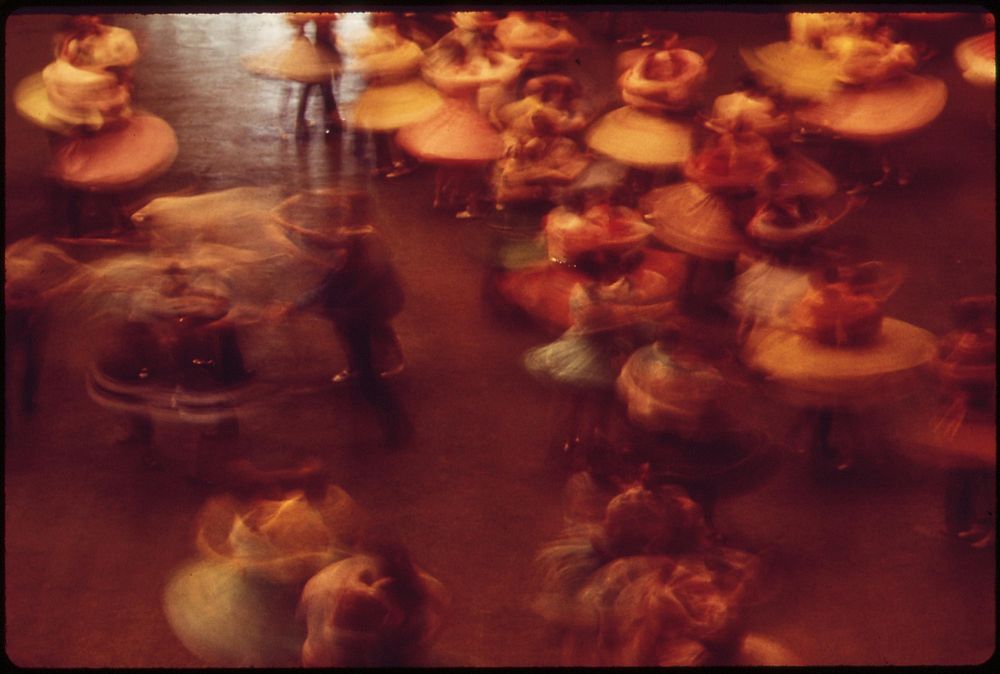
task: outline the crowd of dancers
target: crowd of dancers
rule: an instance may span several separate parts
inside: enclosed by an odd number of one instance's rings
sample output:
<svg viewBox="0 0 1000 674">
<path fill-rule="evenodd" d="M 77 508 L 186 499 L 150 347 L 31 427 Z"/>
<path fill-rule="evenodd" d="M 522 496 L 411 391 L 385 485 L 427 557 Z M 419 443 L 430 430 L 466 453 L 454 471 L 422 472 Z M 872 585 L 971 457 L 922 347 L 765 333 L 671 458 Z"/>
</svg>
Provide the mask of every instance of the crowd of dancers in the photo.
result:
<svg viewBox="0 0 1000 674">
<path fill-rule="evenodd" d="M 447 15 L 377 12 L 366 23 L 333 13 L 288 13 L 289 43 L 241 57 L 252 74 L 300 87 L 295 136 L 308 143 L 310 95 L 322 94 L 324 135 L 351 133 L 374 144 L 374 176 L 395 180 L 426 164 L 436 170 L 433 207 L 494 223 L 498 250 L 483 293 L 498 311 L 525 317 L 554 340 L 524 354 L 523 366 L 565 400 L 548 450 L 552 465 L 567 475 L 565 532 L 539 551 L 536 611 L 562 635 L 564 664 L 601 666 L 799 664 L 796 654 L 767 636 L 749 631 L 744 610 L 760 598 L 767 570 L 757 553 L 731 546 L 713 525 L 716 500 L 754 485 L 776 462 L 775 443 L 733 415 L 726 401 L 748 386 L 795 409 L 818 480 L 851 473 L 858 463 L 854 446 L 831 443 L 833 424 L 851 428 L 872 409 L 935 386 L 941 396 L 933 414 L 900 432 L 950 471 L 944 514 L 949 533 L 982 547 L 994 539 L 989 483 L 995 467 L 995 296 L 955 298 L 954 330 L 941 337 L 886 314 L 887 301 L 906 278 L 899 265 L 828 245 L 826 236 L 891 179 L 908 181 L 881 148 L 920 131 L 940 115 L 949 94 L 943 82 L 918 72 L 929 51 L 906 40 L 909 23 L 950 19 L 874 13 L 790 13 L 788 41 L 743 48 L 746 86 L 706 102 L 703 93 L 717 47 L 709 37 L 645 31 L 623 36 L 611 92 L 581 62 L 579 23 L 562 13 L 473 11 Z M 206 663 L 224 666 L 381 666 L 419 663 L 446 619 L 449 593 L 327 476 L 321 463 L 264 471 L 240 455 L 238 410 L 274 397 L 279 386 L 258 377 L 240 346 L 243 332 L 312 309 L 331 322 L 347 362 L 331 381 L 353 386 L 374 410 L 386 447 L 411 447 L 420 420 L 411 419 L 393 383 L 406 361 L 392 322 L 405 307 L 404 285 L 374 218 L 370 193 L 339 186 L 308 190 L 250 187 L 155 198 L 127 215 L 108 256 L 84 261 L 58 242 L 37 235 L 6 246 L 7 363 L 20 356 L 18 413 L 35 413 L 48 315 L 57 307 L 100 322 L 85 385 L 92 400 L 123 415 L 127 443 L 156 466 L 155 424 L 180 422 L 198 430 L 196 477 L 224 490 L 205 504 L 198 521 L 197 556 L 170 579 L 164 597 L 165 614 L 182 644 Z M 140 54 L 132 34 L 92 17 L 73 17 L 55 38 L 54 60 L 15 91 L 17 111 L 50 134 L 50 177 L 80 200 L 115 195 L 149 183 L 170 169 L 179 149 L 171 126 L 131 101 L 131 71 Z M 992 30 L 954 45 L 956 63 L 971 86 L 994 86 Z M 337 101 L 346 76 L 364 82 L 359 95 Z M 95 235 L 73 219 L 70 237 Z"/>
</svg>

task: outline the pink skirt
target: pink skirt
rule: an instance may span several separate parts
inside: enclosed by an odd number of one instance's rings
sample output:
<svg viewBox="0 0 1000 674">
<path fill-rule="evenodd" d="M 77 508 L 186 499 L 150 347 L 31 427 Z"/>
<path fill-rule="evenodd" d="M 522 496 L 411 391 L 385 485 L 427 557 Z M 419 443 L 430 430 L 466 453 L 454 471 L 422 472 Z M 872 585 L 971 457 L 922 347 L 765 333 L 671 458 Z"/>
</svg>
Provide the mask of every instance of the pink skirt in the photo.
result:
<svg viewBox="0 0 1000 674">
<path fill-rule="evenodd" d="M 122 126 L 91 135 L 79 136 L 60 141 L 56 147 L 50 173 L 58 181 L 73 188 L 96 192 L 108 192 L 121 191 L 140 186 L 161 175 L 171 166 L 177 155 L 178 147 L 176 135 L 168 123 L 159 117 L 146 114 L 138 114 L 125 122 Z"/>
</svg>

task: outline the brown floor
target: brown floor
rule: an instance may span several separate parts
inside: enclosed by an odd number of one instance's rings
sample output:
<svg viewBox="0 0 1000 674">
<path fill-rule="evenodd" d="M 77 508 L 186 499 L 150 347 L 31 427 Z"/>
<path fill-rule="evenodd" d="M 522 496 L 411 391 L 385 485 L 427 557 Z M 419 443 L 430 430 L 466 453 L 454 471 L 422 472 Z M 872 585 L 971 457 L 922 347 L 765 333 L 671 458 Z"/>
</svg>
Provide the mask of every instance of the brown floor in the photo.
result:
<svg viewBox="0 0 1000 674">
<path fill-rule="evenodd" d="M 284 465 L 312 454 L 324 458 L 338 484 L 403 539 L 418 562 L 445 584 L 454 596 L 451 615 L 431 659 L 436 664 L 482 666 L 557 664 L 559 647 L 529 609 L 533 554 L 560 530 L 562 477 L 543 466 L 558 399 L 529 376 L 519 361 L 525 350 L 549 339 L 538 330 L 498 320 L 481 299 L 482 279 L 499 235 L 482 220 L 456 221 L 430 208 L 433 174 L 425 168 L 403 179 L 371 182 L 378 217 L 407 286 L 407 307 L 397 323 L 409 364 L 398 386 L 419 431 L 414 446 L 393 454 L 382 450 L 371 412 L 348 392 L 322 383 L 342 362 L 330 326 L 312 316 L 242 334 L 247 360 L 260 376 L 290 383 L 286 396 L 240 411 L 242 442 L 248 456 L 264 465 Z M 170 573 L 194 553 L 191 527 L 210 490 L 188 479 L 191 432 L 183 427 L 159 427 L 158 446 L 168 460 L 165 471 L 148 471 L 114 441 L 122 430 L 118 416 L 94 404 L 82 389 L 90 336 L 86 328 L 58 315 L 47 343 L 39 411 L 28 419 L 8 405 L 5 459 L 6 653 L 17 665 L 51 667 L 199 667 L 171 632 L 161 609 L 161 592 Z M 717 525 L 732 542 L 766 553 L 771 597 L 751 612 L 750 628 L 773 635 L 811 664 L 960 664 L 984 661 L 995 649 L 995 547 L 975 551 L 941 537 L 943 474 L 911 459 L 913 448 L 889 441 L 873 419 L 860 472 L 836 484 L 814 482 L 793 446 L 770 481 L 721 502 Z M 128 15 L 113 18 L 136 33 L 144 52 L 136 70 L 135 100 L 170 123 L 179 135 L 180 155 L 172 170 L 134 198 L 194 185 L 201 190 L 280 183 L 296 189 L 326 185 L 363 173 L 337 140 L 296 142 L 278 116 L 284 84 L 253 79 L 241 70 L 236 56 L 282 39 L 281 18 Z M 932 127 L 893 150 L 914 175 L 908 187 L 886 187 L 843 224 L 841 235 L 874 258 L 898 261 L 908 269 L 907 280 L 890 302 L 889 313 L 941 334 L 948 328 L 947 305 L 962 295 L 995 290 L 995 110 L 992 91 L 976 90 L 959 78 L 949 53 L 956 36 L 981 31 L 973 18 L 958 25 L 925 70 L 947 81 L 949 105 Z M 31 233 L 62 234 L 58 197 L 41 178 L 48 152 L 45 135 L 15 114 L 10 96 L 15 83 L 47 64 L 56 17 L 15 15 L 6 26 L 6 234 L 8 242 Z M 740 68 L 735 46 L 781 40 L 785 24 L 777 14 L 672 16 L 668 24 L 685 34 L 706 34 L 719 40 L 707 95 L 733 90 Z M 771 402 L 735 396 L 734 416 L 754 417 L 780 437 L 788 422 Z M 601 41 L 582 53 L 582 69 L 601 81 L 610 80 L 609 47 Z"/>
</svg>

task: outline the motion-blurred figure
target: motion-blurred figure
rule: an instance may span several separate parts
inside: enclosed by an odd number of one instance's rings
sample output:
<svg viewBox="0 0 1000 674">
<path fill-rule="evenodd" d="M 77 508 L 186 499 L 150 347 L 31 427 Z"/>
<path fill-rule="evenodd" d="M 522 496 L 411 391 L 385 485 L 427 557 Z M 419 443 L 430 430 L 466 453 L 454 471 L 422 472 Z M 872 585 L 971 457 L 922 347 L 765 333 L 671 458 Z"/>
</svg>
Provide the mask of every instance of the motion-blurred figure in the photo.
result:
<svg viewBox="0 0 1000 674">
<path fill-rule="evenodd" d="M 333 82 L 337 74 L 333 71 L 330 78 L 320 82 L 304 82 L 299 102 L 296 118 L 296 136 L 301 137 L 307 135 L 306 112 L 310 93 L 313 87 L 318 87 L 322 97 L 324 108 L 324 131 L 328 134 L 341 130 L 343 124 L 338 109 L 333 89 Z M 315 25 L 315 45 L 318 52 L 333 55 L 332 61 L 336 64 L 337 56 L 336 48 L 333 43 L 332 26 L 336 16 L 329 13 L 316 13 L 310 15 Z"/>
<path fill-rule="evenodd" d="M 342 124 L 333 91 L 333 82 L 341 70 L 340 57 L 333 43 L 332 26 L 337 18 L 337 14 L 325 12 L 285 13 L 285 19 L 297 31 L 290 43 L 280 47 L 244 55 L 242 59 L 243 66 L 250 72 L 261 77 L 299 83 L 301 87 L 295 122 L 295 134 L 298 139 L 308 139 L 309 132 L 306 115 L 310 94 L 318 86 L 323 99 L 324 111 L 324 131 L 328 134 L 340 129 Z M 315 27 L 315 40 L 310 40 L 306 33 L 306 25 L 312 22 Z"/>
<path fill-rule="evenodd" d="M 756 555 L 720 544 L 719 538 L 706 522 L 702 510 L 679 486 L 646 484 L 645 474 L 638 482 L 624 486 L 617 495 L 607 492 L 585 475 L 577 475 L 572 484 L 569 523 L 562 536 L 540 550 L 537 560 L 544 587 L 533 608 L 562 632 L 564 666 L 677 666 L 737 664 L 763 658 L 770 664 L 793 664 L 794 656 L 766 639 L 761 644 L 747 634 L 743 610 L 754 596 L 762 565 Z"/>
<path fill-rule="evenodd" d="M 953 307 L 954 329 L 939 340 L 934 366 L 943 387 L 948 408 L 938 421 L 937 429 L 941 437 L 953 443 L 971 445 L 976 444 L 973 439 L 985 436 L 993 438 L 992 453 L 987 446 L 977 452 L 975 447 L 968 446 L 953 452 L 952 466 L 948 471 L 948 484 L 945 501 L 946 531 L 981 547 L 988 545 L 995 535 L 995 502 L 990 495 L 995 495 L 996 376 L 996 296 L 963 297 Z"/>
<path fill-rule="evenodd" d="M 218 667 L 322 667 L 415 665 L 438 631 L 450 598 L 441 583 L 414 564 L 405 548 L 376 534 L 369 514 L 343 490 L 324 479 L 315 461 L 294 469 L 263 472 L 246 464 L 240 472 L 267 487 L 268 495 L 219 494 L 207 500 L 197 519 L 195 545 L 199 554 L 174 571 L 163 593 L 163 608 L 171 628 L 186 648 L 205 663 Z M 293 486 L 299 480 L 306 490 Z"/>
<path fill-rule="evenodd" d="M 856 466 L 860 432 L 872 411 L 914 393 L 916 373 L 928 364 L 934 353 L 934 337 L 924 329 L 884 315 L 885 301 L 900 284 L 904 275 L 898 266 L 872 261 L 866 263 L 823 267 L 809 274 L 807 291 L 794 304 L 787 296 L 763 311 L 776 311 L 769 322 L 758 322 L 745 341 L 742 357 L 749 367 L 767 378 L 768 388 L 801 411 L 799 425 L 809 436 L 809 457 L 817 476 L 845 474 Z M 853 442 L 832 444 L 831 437 L 835 420 L 856 438 Z"/>
<path fill-rule="evenodd" d="M 573 325 L 558 340 L 531 350 L 525 357 L 525 365 L 532 374 L 556 383 L 567 393 L 551 457 L 566 466 L 580 469 L 624 451 L 620 429 L 624 420 L 615 403 L 615 381 L 626 359 L 638 348 L 674 331 L 677 319 L 676 299 L 681 277 L 675 257 L 655 250 L 631 255 L 633 267 L 612 281 L 588 280 L 573 287 L 569 299 Z"/>
<path fill-rule="evenodd" d="M 208 665 L 219 667 L 299 667 L 306 627 L 294 618 L 305 582 L 325 567 L 354 555 L 368 525 L 368 515 L 347 493 L 328 482 L 306 478 L 313 484 L 304 491 L 293 487 L 283 489 L 279 484 L 302 470 L 254 472 L 274 487 L 268 495 L 238 496 L 226 493 L 213 496 L 204 504 L 197 518 L 195 544 L 199 555 L 178 568 L 165 585 L 162 604 L 168 622 L 183 646 Z"/>
<path fill-rule="evenodd" d="M 132 116 L 131 99 L 132 69 L 140 54 L 134 36 L 127 29 L 103 24 L 98 16 L 80 15 L 71 17 L 53 40 L 55 60 L 42 71 L 45 99 L 19 98 L 22 113 L 28 113 L 29 119 L 52 131 L 69 134 L 84 131 L 96 132 Z"/>
<path fill-rule="evenodd" d="M 626 409 L 631 438 L 633 460 L 648 464 L 656 478 L 684 486 L 701 507 L 708 522 L 712 522 L 718 500 L 733 493 L 753 488 L 769 475 L 774 467 L 773 455 L 758 435 L 738 422 L 727 413 L 734 400 L 730 397 L 741 385 L 723 359 L 717 363 L 678 336 L 674 339 L 662 339 L 634 351 L 622 367 L 615 386 L 619 400 Z"/>
<path fill-rule="evenodd" d="M 333 253 L 326 274 L 320 285 L 289 308 L 298 309 L 316 306 L 332 323 L 345 351 L 348 366 L 332 378 L 334 382 L 355 381 L 365 397 L 375 408 L 388 445 L 394 448 L 406 443 L 414 430 L 399 400 L 385 380 L 402 371 L 404 364 L 402 352 L 392 321 L 403 309 L 405 298 L 400 278 L 391 262 L 389 252 L 381 238 L 369 222 L 369 197 L 364 192 L 345 194 L 347 215 L 331 234 L 288 223 L 289 227 L 300 236 L 306 248 Z M 313 195 L 322 200 L 324 195 Z"/>
<path fill-rule="evenodd" d="M 101 280 L 93 289 L 99 302 L 117 309 L 116 338 L 100 353 L 87 381 L 90 396 L 101 405 L 126 412 L 129 420 L 129 434 L 123 442 L 140 447 L 145 463 L 155 466 L 160 462 L 153 448 L 153 416 L 169 421 L 193 422 L 201 428 L 196 462 L 198 476 L 211 481 L 220 477 L 225 462 L 234 456 L 239 431 L 235 410 L 237 394 L 251 379 L 251 373 L 246 369 L 231 314 L 231 295 L 220 273 L 185 264 L 178 260 L 127 256 L 109 261 L 96 268 Z M 124 298 L 124 307 L 114 305 Z"/>
<path fill-rule="evenodd" d="M 73 288 L 73 281 L 81 278 L 83 267 L 57 247 L 42 241 L 37 237 L 30 237 L 11 244 L 5 248 L 5 369 L 13 377 L 18 352 L 23 354 L 23 371 L 19 380 L 20 410 L 26 415 L 32 415 L 36 408 L 51 302 Z"/>
<path fill-rule="evenodd" d="M 307 621 L 308 635 L 302 648 L 302 664 L 307 667 L 356 667 L 412 665 L 437 632 L 447 600 L 441 583 L 416 567 L 405 549 L 397 545 L 377 546 L 375 552 L 355 555 L 327 567 L 306 582 L 297 613 Z"/>
<path fill-rule="evenodd" d="M 48 131 L 52 160 L 45 173 L 66 190 L 65 219 L 72 237 L 81 236 L 86 224 L 98 224 L 102 231 L 110 220 L 113 231 L 131 228 L 127 221 L 121 223 L 122 205 L 117 201 L 122 194 L 149 182 L 166 172 L 177 157 L 177 136 L 166 120 L 132 107 L 132 69 L 140 54 L 132 33 L 126 29 L 102 24 L 99 16 L 72 16 L 54 39 L 55 59 L 39 73 L 28 76 L 17 85 L 13 98 L 18 112 L 32 123 Z"/>
</svg>

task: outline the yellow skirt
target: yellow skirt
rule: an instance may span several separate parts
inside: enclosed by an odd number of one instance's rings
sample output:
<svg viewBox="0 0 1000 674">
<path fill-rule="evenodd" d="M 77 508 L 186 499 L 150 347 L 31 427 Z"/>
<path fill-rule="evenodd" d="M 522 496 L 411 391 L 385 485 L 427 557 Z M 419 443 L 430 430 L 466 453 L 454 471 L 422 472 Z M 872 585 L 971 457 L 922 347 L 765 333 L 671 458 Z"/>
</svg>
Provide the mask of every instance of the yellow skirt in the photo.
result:
<svg viewBox="0 0 1000 674">
<path fill-rule="evenodd" d="M 750 368 L 759 372 L 779 386 L 779 390 L 794 404 L 806 406 L 866 406 L 889 400 L 891 395 L 904 393 L 906 384 L 911 383 L 916 370 L 929 363 L 935 352 L 936 338 L 925 330 L 893 318 L 884 318 L 881 334 L 874 344 L 855 348 L 839 348 L 822 344 L 796 332 L 779 328 L 765 328 L 752 331 L 745 346 L 744 359 Z"/>
<path fill-rule="evenodd" d="M 692 126 L 686 122 L 672 120 L 665 117 L 644 112 L 630 106 L 624 106 L 606 114 L 595 122 L 585 135 L 585 142 L 589 148 L 629 166 L 646 170 L 659 170 L 681 166 L 692 153 Z"/>
<path fill-rule="evenodd" d="M 402 83 L 369 87 L 361 94 L 348 117 L 349 124 L 368 131 L 390 131 L 427 120 L 440 110 L 444 102 L 443 97 L 434 89 L 419 78 L 414 78 Z"/>
<path fill-rule="evenodd" d="M 825 101 L 807 106 L 797 111 L 794 116 L 802 124 L 819 128 L 853 140 L 876 143 L 884 142 L 910 134 L 930 124 L 943 111 L 947 98 L 947 85 L 937 78 L 908 75 L 871 88 L 854 88 L 841 90 Z"/>
</svg>

